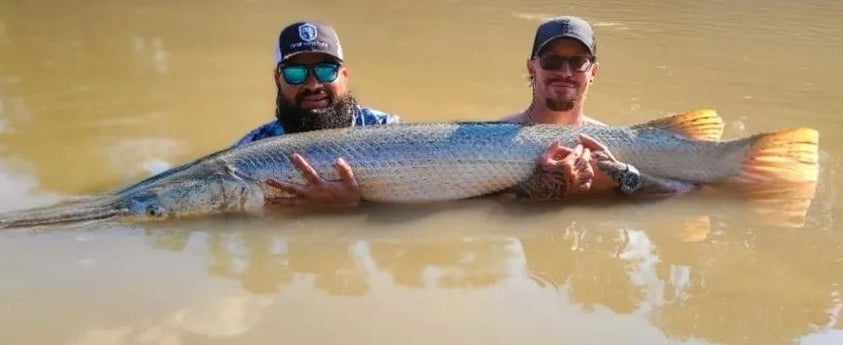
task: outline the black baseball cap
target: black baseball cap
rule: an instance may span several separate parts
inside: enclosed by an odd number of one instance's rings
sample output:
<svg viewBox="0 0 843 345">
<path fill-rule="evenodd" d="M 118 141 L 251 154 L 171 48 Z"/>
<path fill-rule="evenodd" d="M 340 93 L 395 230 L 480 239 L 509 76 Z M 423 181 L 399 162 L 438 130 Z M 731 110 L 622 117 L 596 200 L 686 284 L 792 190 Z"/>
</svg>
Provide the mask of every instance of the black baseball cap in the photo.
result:
<svg viewBox="0 0 843 345">
<path fill-rule="evenodd" d="M 592 27 L 588 22 L 581 18 L 572 16 L 561 16 L 548 19 L 538 26 L 535 37 L 531 53 L 531 58 L 535 58 L 538 54 L 547 44 L 556 39 L 561 38 L 570 38 L 575 39 L 582 43 L 589 51 L 591 55 L 596 57 L 597 48 L 595 35 Z"/>
<path fill-rule="evenodd" d="M 343 61 L 343 55 L 342 48 L 335 30 L 332 26 L 325 23 L 312 21 L 301 21 L 289 25 L 283 29 L 279 35 L 275 50 L 276 64 L 298 54 L 308 52 L 315 52 L 327 54 L 335 58 L 339 61 Z"/>
</svg>

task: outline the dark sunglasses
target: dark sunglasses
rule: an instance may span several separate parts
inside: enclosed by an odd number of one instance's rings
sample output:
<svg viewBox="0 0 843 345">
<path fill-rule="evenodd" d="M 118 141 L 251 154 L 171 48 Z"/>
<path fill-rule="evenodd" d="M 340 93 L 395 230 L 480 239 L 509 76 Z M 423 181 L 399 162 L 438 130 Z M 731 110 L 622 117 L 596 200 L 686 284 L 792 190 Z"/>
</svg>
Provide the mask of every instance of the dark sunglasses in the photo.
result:
<svg viewBox="0 0 843 345">
<path fill-rule="evenodd" d="M 584 72 L 590 67 L 594 60 L 593 56 L 588 56 L 580 55 L 567 57 L 563 56 L 548 54 L 550 55 L 544 55 L 539 57 L 539 62 L 541 67 L 546 70 L 558 70 L 563 68 L 563 66 L 567 64 L 572 71 L 580 72 Z"/>
<path fill-rule="evenodd" d="M 312 72 L 318 82 L 328 83 L 333 82 L 337 78 L 340 65 L 334 62 L 320 62 L 322 63 L 310 64 L 287 64 L 279 65 L 280 71 L 286 83 L 293 85 L 298 85 L 303 83 L 307 80 L 310 70 Z"/>
</svg>

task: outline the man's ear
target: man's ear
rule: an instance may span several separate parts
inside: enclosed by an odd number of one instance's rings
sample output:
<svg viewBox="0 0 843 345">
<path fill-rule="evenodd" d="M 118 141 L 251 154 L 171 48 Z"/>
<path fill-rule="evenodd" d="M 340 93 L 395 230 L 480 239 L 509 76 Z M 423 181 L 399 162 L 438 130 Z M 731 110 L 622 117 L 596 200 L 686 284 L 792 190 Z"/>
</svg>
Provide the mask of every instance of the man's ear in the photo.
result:
<svg viewBox="0 0 843 345">
<path fill-rule="evenodd" d="M 276 86 L 280 88 L 281 83 L 280 85 L 281 80 L 280 79 L 280 75 L 279 68 L 276 67 L 273 72 L 276 85 Z"/>
<path fill-rule="evenodd" d="M 590 80 L 593 82 L 595 78 L 599 72 L 599 63 L 595 61 L 591 70 L 591 75 Z"/>
<path fill-rule="evenodd" d="M 534 78 L 535 74 L 535 69 L 532 63 L 532 59 L 527 59 L 526 62 L 526 66 L 528 74 L 528 76 L 530 79 Z"/>
</svg>

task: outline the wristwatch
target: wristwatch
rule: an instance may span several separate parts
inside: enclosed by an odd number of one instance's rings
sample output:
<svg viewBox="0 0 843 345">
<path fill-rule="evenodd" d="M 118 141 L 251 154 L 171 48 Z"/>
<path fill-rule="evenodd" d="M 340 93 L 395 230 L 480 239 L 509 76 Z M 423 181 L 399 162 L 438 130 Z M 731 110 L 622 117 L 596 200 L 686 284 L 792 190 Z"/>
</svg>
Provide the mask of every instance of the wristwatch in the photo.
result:
<svg viewBox="0 0 843 345">
<path fill-rule="evenodd" d="M 624 164 L 626 169 L 618 171 L 613 178 L 618 185 L 618 189 L 625 194 L 629 195 L 633 193 L 640 188 L 642 183 L 640 173 L 635 167 L 630 164 Z"/>
</svg>

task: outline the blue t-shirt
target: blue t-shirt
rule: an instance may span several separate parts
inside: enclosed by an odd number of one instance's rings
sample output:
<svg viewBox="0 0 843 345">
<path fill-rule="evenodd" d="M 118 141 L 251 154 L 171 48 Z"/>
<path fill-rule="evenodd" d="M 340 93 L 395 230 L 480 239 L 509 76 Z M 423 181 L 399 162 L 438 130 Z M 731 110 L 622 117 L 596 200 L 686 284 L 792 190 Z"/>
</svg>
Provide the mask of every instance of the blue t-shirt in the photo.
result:
<svg viewBox="0 0 843 345">
<path fill-rule="evenodd" d="M 400 117 L 393 114 L 388 113 L 371 108 L 358 105 L 355 106 L 354 117 L 352 122 L 352 126 L 359 126 L 378 125 L 400 123 L 401 121 Z M 237 147 L 242 146 L 257 140 L 285 134 L 284 126 L 276 119 L 254 129 L 237 141 L 232 147 Z"/>
</svg>

